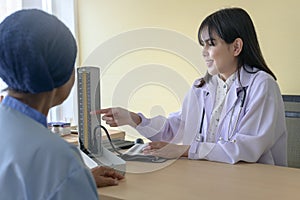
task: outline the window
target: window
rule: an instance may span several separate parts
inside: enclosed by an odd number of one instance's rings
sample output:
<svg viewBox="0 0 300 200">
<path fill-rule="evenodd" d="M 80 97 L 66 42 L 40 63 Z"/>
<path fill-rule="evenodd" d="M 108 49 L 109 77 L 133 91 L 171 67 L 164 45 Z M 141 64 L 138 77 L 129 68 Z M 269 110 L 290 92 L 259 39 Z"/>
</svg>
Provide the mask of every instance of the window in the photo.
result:
<svg viewBox="0 0 300 200">
<path fill-rule="evenodd" d="M 2 22 L 5 17 L 14 12 L 21 9 L 22 7 L 22 0 L 0 0 L 0 22 Z"/>
<path fill-rule="evenodd" d="M 22 0 L 0 0 L 0 23 L 9 15 L 14 12 L 21 9 L 22 7 Z M 5 96 L 6 93 L 4 92 L 1 91 L 7 87 L 7 86 L 0 77 L 0 96 Z"/>
</svg>

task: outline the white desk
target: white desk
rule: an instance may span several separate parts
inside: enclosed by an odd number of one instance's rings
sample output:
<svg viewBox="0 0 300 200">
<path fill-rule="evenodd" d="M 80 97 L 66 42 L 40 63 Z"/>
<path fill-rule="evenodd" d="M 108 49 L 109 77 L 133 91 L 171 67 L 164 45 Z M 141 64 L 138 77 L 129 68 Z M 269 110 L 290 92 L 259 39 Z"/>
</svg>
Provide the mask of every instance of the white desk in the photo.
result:
<svg viewBox="0 0 300 200">
<path fill-rule="evenodd" d="M 138 174 L 127 172 L 125 180 L 120 182 L 118 186 L 107 187 L 98 189 L 101 200 L 110 199 L 128 199 L 133 200 L 137 199 L 141 200 L 154 199 L 185 199 L 189 200 L 194 199 L 212 200 L 216 199 L 221 200 L 236 200 L 234 199 L 253 200 L 261 199 L 270 200 L 287 200 L 291 199 L 295 200 L 300 199 L 300 169 L 281 167 L 259 164 L 250 164 L 242 163 L 235 165 L 204 161 L 180 159 L 165 168 L 153 172 Z M 132 162 L 127 162 L 127 168 L 132 171 L 151 168 L 151 164 Z"/>
</svg>

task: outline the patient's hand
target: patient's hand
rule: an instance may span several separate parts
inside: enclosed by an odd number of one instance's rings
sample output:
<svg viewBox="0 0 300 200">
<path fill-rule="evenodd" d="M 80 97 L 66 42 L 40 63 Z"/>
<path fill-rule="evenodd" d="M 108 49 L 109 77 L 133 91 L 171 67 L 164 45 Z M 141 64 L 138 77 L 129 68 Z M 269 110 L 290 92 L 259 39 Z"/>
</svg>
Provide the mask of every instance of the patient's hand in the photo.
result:
<svg viewBox="0 0 300 200">
<path fill-rule="evenodd" d="M 97 186 L 98 187 L 104 187 L 109 186 L 118 185 L 119 181 L 119 180 L 124 179 L 124 176 L 119 173 L 115 170 L 111 168 L 102 166 L 99 166 L 92 169 L 91 170 L 92 173 Z"/>
</svg>

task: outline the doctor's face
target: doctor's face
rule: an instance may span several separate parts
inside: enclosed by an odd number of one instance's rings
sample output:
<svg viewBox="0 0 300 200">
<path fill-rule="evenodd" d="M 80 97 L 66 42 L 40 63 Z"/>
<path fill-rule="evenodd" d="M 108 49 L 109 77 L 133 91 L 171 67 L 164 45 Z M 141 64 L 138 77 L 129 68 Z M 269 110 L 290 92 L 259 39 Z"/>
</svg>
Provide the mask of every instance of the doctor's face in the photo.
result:
<svg viewBox="0 0 300 200">
<path fill-rule="evenodd" d="M 230 76 L 237 68 L 237 59 L 233 54 L 233 49 L 231 44 L 228 44 L 222 39 L 214 32 L 213 31 L 210 38 L 210 36 L 207 28 L 204 28 L 202 32 L 201 33 L 201 43 L 203 47 L 202 55 L 203 55 L 206 64 L 208 68 L 208 72 L 212 75 L 214 75 L 218 73 L 225 76 L 226 77 Z"/>
</svg>

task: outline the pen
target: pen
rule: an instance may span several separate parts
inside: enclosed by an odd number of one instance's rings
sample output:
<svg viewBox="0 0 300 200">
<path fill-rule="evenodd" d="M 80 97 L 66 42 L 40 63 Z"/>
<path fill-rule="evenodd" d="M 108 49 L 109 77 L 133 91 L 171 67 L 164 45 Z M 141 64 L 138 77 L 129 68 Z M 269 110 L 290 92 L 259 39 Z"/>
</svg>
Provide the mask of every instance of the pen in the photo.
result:
<svg viewBox="0 0 300 200">
<path fill-rule="evenodd" d="M 203 107 L 203 110 L 201 120 L 200 126 L 199 133 L 196 140 L 200 142 L 203 142 L 204 140 L 204 138 L 202 133 L 204 118 L 205 114 L 205 110 Z"/>
</svg>

